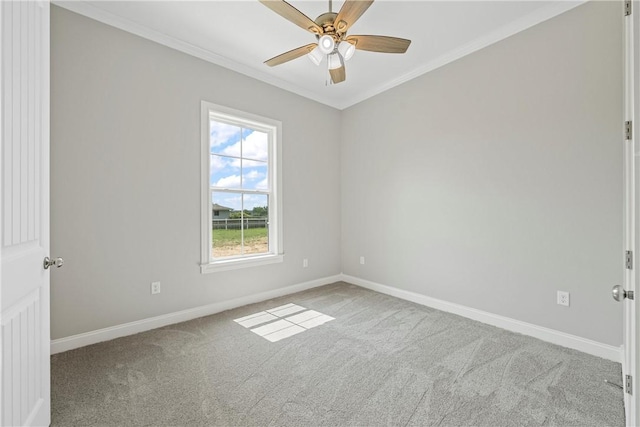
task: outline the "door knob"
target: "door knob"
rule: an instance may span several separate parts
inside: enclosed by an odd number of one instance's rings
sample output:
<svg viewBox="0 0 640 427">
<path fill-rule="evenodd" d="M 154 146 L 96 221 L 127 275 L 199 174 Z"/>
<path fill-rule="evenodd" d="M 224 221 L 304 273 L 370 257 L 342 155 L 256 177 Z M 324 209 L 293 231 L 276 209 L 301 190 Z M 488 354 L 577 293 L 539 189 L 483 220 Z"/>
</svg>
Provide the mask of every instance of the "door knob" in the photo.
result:
<svg viewBox="0 0 640 427">
<path fill-rule="evenodd" d="M 627 291 L 623 289 L 621 285 L 617 285 L 613 287 L 612 291 L 612 295 L 613 299 L 619 302 L 620 301 L 626 298 L 633 300 L 634 298 L 634 292 L 632 291 Z"/>
<path fill-rule="evenodd" d="M 45 270 L 52 266 L 59 268 L 64 264 L 64 262 L 63 258 L 59 257 L 55 259 L 50 259 L 49 257 L 45 257 L 44 260 L 43 265 Z"/>
</svg>

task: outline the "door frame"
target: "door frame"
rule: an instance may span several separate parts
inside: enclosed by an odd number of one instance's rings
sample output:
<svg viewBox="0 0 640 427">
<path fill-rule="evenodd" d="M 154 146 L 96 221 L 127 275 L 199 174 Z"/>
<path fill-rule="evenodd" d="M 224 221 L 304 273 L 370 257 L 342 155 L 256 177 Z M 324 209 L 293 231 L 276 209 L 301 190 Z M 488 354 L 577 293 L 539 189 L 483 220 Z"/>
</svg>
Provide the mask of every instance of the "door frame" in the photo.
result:
<svg viewBox="0 0 640 427">
<path fill-rule="evenodd" d="M 640 80 L 638 73 L 640 69 L 640 43 L 638 37 L 639 32 L 640 0 L 630 1 L 632 13 L 624 16 L 624 122 L 631 121 L 631 138 L 627 140 L 626 131 L 624 139 L 624 207 L 625 219 L 624 224 L 625 250 L 633 252 L 633 268 L 625 268 L 624 290 L 635 291 L 636 296 L 633 300 L 626 298 L 622 301 L 623 307 L 623 330 L 622 373 L 626 426 L 640 426 L 640 414 L 638 414 L 638 403 L 637 368 L 640 364 L 637 348 L 638 343 L 637 334 L 640 329 L 640 318 L 637 314 L 639 296 L 637 291 L 640 287 L 640 276 L 635 271 L 640 265 L 636 246 L 640 239 L 640 173 L 640 155 L 637 131 L 640 120 L 639 94 Z M 632 381 L 631 388 L 627 390 L 626 377 L 631 375 Z"/>
</svg>

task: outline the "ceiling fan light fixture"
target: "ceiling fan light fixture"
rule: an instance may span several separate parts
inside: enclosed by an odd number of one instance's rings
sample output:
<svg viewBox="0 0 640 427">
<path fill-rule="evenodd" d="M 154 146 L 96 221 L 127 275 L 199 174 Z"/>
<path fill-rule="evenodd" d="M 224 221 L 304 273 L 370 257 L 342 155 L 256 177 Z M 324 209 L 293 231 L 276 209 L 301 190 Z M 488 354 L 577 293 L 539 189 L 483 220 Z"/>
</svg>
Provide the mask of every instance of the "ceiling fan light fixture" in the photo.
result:
<svg viewBox="0 0 640 427">
<path fill-rule="evenodd" d="M 318 46 L 320 50 L 323 54 L 329 54 L 333 52 L 335 48 L 335 42 L 332 36 L 328 35 L 324 34 L 326 35 L 321 36 L 318 41 Z"/>
<path fill-rule="evenodd" d="M 320 64 L 324 56 L 319 47 L 320 46 L 316 46 L 314 49 L 307 54 L 308 58 L 317 66 Z"/>
<path fill-rule="evenodd" d="M 352 44 L 346 41 L 343 41 L 338 44 L 338 51 L 343 57 L 345 61 L 346 61 L 352 58 L 355 52 L 355 45 Z"/>
<path fill-rule="evenodd" d="M 280 54 L 263 62 L 270 67 L 276 66 L 306 55 L 314 64 L 320 65 L 326 55 L 332 84 L 344 82 L 346 78 L 345 61 L 349 60 L 354 54 L 356 49 L 373 52 L 390 53 L 405 53 L 410 44 L 411 40 L 388 36 L 368 35 L 347 36 L 347 32 L 375 0 L 343 0 L 342 5 L 337 13 L 332 11 L 332 0 L 328 0 L 329 4 L 329 11 L 318 16 L 314 21 L 289 3 L 290 0 L 258 0 L 264 5 L 290 22 L 312 33 L 316 41 Z"/>
<path fill-rule="evenodd" d="M 328 69 L 330 70 L 337 69 L 343 66 L 343 61 L 341 56 L 340 53 L 334 53 L 329 55 L 328 56 Z"/>
</svg>

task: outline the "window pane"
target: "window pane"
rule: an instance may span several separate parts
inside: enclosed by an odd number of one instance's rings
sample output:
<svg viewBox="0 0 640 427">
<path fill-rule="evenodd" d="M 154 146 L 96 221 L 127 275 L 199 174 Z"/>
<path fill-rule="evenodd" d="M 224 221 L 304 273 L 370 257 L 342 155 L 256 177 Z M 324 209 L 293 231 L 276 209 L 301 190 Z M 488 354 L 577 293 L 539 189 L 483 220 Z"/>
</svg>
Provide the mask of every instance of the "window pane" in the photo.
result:
<svg viewBox="0 0 640 427">
<path fill-rule="evenodd" d="M 268 164 L 265 162 L 242 159 L 243 183 L 243 189 L 249 189 L 268 190 L 269 185 L 268 180 Z"/>
<path fill-rule="evenodd" d="M 233 155 L 240 156 L 241 127 L 224 123 L 214 121 L 210 121 L 210 141 L 211 153 L 229 155 Z M 237 152 L 237 154 L 232 154 Z"/>
<path fill-rule="evenodd" d="M 269 253 L 268 228 L 268 195 L 243 194 L 243 202 L 246 215 L 244 219 L 244 253 L 247 254 Z"/>
<path fill-rule="evenodd" d="M 242 157 L 245 159 L 250 159 L 254 160 L 267 161 L 268 157 L 268 133 L 248 129 L 243 129 Z"/>
<path fill-rule="evenodd" d="M 239 160 L 213 154 L 212 153 L 210 164 L 210 185 L 213 187 L 232 189 L 238 189 L 242 187 L 241 170 L 241 164 Z"/>
<path fill-rule="evenodd" d="M 242 255 L 242 236 L 241 221 L 240 217 L 242 198 L 241 194 L 229 193 L 220 193 L 212 192 L 212 257 L 218 258 Z"/>
</svg>

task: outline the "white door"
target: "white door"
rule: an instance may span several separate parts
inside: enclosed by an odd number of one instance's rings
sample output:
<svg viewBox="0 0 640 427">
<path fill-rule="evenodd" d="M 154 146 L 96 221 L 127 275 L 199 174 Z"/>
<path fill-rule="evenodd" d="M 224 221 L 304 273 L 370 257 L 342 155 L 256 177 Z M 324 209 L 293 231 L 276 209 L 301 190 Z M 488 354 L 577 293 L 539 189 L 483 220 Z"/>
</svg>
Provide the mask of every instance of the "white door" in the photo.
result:
<svg viewBox="0 0 640 427">
<path fill-rule="evenodd" d="M 0 386 L 0 422 L 2 426 L 50 425 L 50 391 L 49 270 L 43 269 L 43 260 L 49 251 L 49 1 L 0 1 L 0 133 L 2 140 L 0 184 L 2 205 L 0 209 L 0 252 L 1 266 L 0 299 L 1 357 Z"/>
<path fill-rule="evenodd" d="M 625 228 L 626 250 L 633 252 L 632 265 L 627 265 L 625 277 L 624 291 L 617 296 L 623 305 L 623 385 L 626 421 L 626 426 L 640 426 L 640 417 L 638 413 L 638 396 L 640 389 L 637 384 L 637 368 L 639 364 L 637 347 L 638 343 L 637 334 L 640 329 L 637 316 L 638 301 L 640 297 L 638 294 L 640 275 L 635 273 L 640 266 L 637 243 L 640 239 L 640 172 L 640 146 L 638 136 L 638 128 L 640 108 L 638 108 L 640 82 L 638 74 L 640 57 L 639 53 L 640 43 L 638 37 L 638 22 L 640 1 L 625 2 L 625 126 L 631 129 L 625 131 Z M 626 292 L 633 291 L 633 298 Z"/>
</svg>

